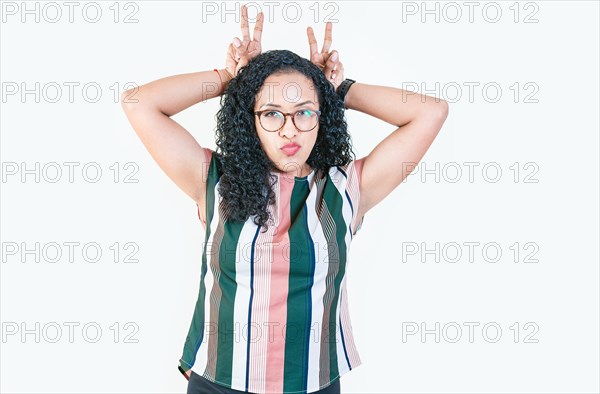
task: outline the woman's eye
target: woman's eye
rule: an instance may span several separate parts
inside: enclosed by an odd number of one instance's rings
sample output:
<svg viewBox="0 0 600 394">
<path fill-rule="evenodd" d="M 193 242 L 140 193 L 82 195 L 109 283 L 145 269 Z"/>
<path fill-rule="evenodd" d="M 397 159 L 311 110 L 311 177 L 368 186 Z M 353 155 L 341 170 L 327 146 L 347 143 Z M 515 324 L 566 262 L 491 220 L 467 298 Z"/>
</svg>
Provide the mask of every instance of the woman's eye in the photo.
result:
<svg viewBox="0 0 600 394">
<path fill-rule="evenodd" d="M 305 116 L 311 116 L 313 113 L 313 111 L 309 110 L 302 110 L 298 112 L 300 115 Z"/>
<path fill-rule="evenodd" d="M 275 111 L 271 111 L 269 112 L 268 112 L 264 115 L 267 116 L 279 116 L 279 112 Z"/>
</svg>

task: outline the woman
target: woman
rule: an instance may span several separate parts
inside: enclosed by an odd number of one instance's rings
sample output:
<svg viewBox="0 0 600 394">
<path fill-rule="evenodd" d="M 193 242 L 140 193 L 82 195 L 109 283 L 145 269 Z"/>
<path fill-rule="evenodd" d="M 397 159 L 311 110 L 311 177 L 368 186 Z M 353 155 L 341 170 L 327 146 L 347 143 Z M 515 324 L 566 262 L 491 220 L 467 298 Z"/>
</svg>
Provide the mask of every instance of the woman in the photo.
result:
<svg viewBox="0 0 600 394">
<path fill-rule="evenodd" d="M 336 51 L 330 52 L 332 25 L 327 22 L 325 42 L 320 53 L 311 27 L 307 29 L 311 55 L 310 62 L 287 50 L 260 52 L 264 16 L 259 13 L 252 40 L 249 34 L 247 8 L 242 6 L 242 41 L 235 38 L 228 51 L 225 69 L 171 76 L 123 93 L 122 105 L 133 128 L 159 166 L 196 203 L 205 234 L 199 295 L 178 368 L 188 380 L 188 393 L 340 393 L 340 376 L 361 364 L 353 338 L 346 293 L 347 252 L 351 241 L 361 226 L 365 214 L 397 187 L 410 171 L 403 163 L 417 164 L 441 128 L 449 108 L 444 101 L 390 87 L 344 82 L 344 69 Z M 217 121 L 216 151 L 202 147 L 171 116 L 201 101 L 222 95 Z M 344 116 L 345 109 L 360 111 L 399 127 L 366 156 L 355 160 Z M 138 103 L 127 103 L 132 94 Z"/>
</svg>

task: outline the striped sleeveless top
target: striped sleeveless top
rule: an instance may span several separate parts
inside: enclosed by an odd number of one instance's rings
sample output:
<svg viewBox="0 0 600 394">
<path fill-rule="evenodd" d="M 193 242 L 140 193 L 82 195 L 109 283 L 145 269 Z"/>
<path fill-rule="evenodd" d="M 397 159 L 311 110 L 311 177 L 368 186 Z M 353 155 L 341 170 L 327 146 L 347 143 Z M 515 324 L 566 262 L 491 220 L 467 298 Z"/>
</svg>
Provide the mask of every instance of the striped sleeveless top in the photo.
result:
<svg viewBox="0 0 600 394">
<path fill-rule="evenodd" d="M 326 177 L 318 176 L 319 171 L 314 170 L 304 177 L 279 176 L 273 187 L 277 202 L 268 208 L 275 225 L 270 224 L 267 231 L 253 223 L 252 216 L 244 223 L 222 220 L 223 208 L 218 189 L 221 171 L 216 152 L 202 147 L 209 164 L 204 175 L 206 180 L 206 216 L 199 293 L 178 368 L 183 373 L 190 370 L 217 384 L 233 389 L 253 393 L 310 393 L 329 386 L 336 378 L 362 364 L 353 337 L 346 290 L 349 246 L 364 218 L 356 218 L 360 193 L 359 182 L 363 159 L 355 160 L 344 166 L 331 167 Z"/>
</svg>

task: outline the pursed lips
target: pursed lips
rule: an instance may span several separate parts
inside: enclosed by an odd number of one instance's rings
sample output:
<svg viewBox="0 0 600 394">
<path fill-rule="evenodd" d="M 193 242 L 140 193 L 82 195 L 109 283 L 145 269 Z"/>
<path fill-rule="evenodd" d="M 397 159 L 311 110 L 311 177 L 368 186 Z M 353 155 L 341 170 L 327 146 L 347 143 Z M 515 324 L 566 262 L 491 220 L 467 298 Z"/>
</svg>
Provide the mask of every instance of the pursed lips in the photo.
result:
<svg viewBox="0 0 600 394">
<path fill-rule="evenodd" d="M 289 156 L 291 156 L 295 154 L 299 151 L 300 147 L 301 146 L 295 143 L 288 143 L 281 148 L 281 150 Z"/>
</svg>

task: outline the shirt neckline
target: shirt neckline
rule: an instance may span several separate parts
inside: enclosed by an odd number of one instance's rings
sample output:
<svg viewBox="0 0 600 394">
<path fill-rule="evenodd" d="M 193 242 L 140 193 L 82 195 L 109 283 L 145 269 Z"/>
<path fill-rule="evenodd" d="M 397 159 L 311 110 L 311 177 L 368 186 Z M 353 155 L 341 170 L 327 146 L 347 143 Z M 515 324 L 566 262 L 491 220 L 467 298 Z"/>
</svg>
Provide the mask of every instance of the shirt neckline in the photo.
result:
<svg viewBox="0 0 600 394">
<path fill-rule="evenodd" d="M 294 176 L 294 180 L 297 181 L 305 180 L 316 171 L 315 170 L 314 167 L 309 174 L 303 177 L 300 177 Z"/>
<path fill-rule="evenodd" d="M 300 177 L 294 176 L 294 181 L 303 181 L 308 179 L 311 175 L 315 173 L 315 168 L 313 168 L 306 176 L 302 177 Z M 271 171 L 271 174 L 278 175 L 276 176 L 282 177 L 283 175 L 279 172 Z"/>
</svg>

